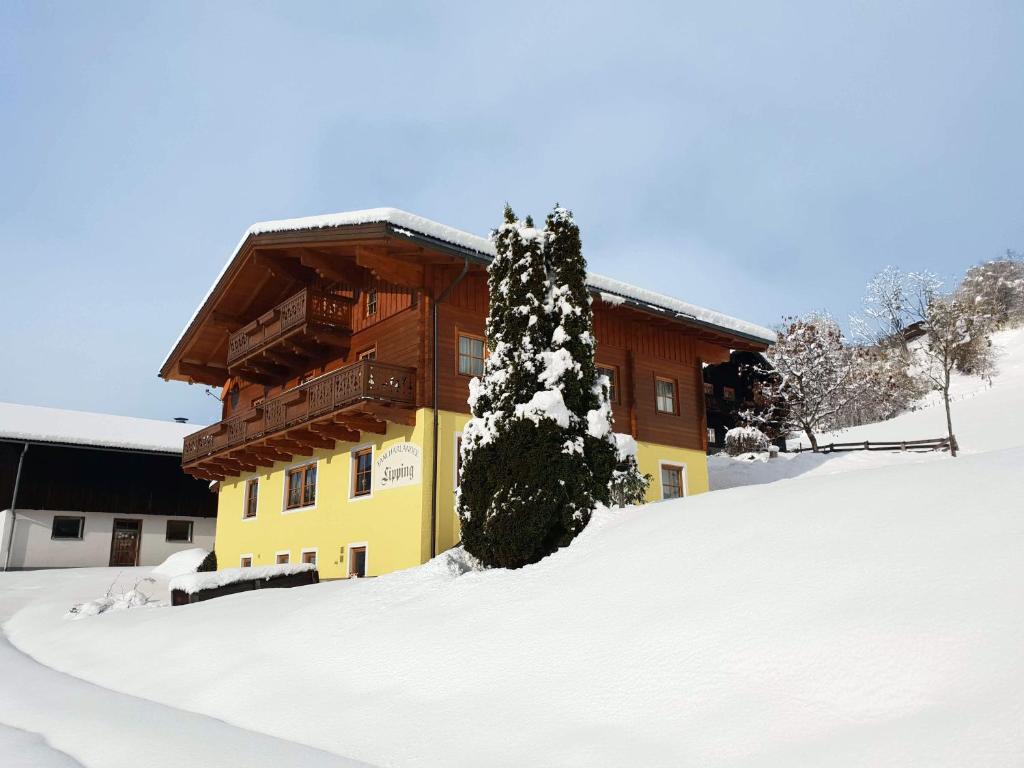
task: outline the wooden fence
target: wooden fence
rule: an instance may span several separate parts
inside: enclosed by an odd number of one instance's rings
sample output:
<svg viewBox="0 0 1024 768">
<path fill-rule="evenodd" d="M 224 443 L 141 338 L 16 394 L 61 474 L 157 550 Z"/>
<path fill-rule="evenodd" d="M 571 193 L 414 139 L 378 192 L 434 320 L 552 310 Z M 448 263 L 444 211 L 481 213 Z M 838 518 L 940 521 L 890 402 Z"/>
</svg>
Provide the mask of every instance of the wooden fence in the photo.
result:
<svg viewBox="0 0 1024 768">
<path fill-rule="evenodd" d="M 904 441 L 870 441 L 841 443 L 819 444 L 818 453 L 828 453 L 863 450 L 874 451 L 908 451 L 923 452 L 949 449 L 950 439 L 946 438 Z M 797 448 L 789 450 L 799 453 L 814 450 L 809 446 L 805 448 L 800 442 Z"/>
</svg>

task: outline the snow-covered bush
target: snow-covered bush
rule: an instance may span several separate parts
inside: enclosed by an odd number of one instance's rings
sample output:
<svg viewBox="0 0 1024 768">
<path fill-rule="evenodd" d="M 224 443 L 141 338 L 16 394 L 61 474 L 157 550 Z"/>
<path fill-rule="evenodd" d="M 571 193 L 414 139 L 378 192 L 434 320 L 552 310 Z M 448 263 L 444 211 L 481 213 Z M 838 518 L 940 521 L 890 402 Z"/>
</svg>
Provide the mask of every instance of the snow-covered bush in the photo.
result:
<svg viewBox="0 0 1024 768">
<path fill-rule="evenodd" d="M 482 378 L 471 381 L 469 405 L 473 414 L 462 435 L 462 479 L 456 500 L 464 548 L 487 566 L 519 567 L 538 560 L 570 542 L 586 526 L 596 505 L 609 502 L 609 482 L 617 462 L 607 384 L 596 373 L 591 310 L 579 233 L 570 212 L 557 206 L 540 231 L 529 218 L 520 222 L 507 206 L 504 223 L 493 233 L 496 255 L 489 268 L 489 312 L 486 329 L 489 351 Z"/>
<path fill-rule="evenodd" d="M 131 588 L 118 592 L 113 591 L 117 580 L 111 584 L 104 596 L 91 601 L 73 605 L 68 612 L 68 617 L 76 619 L 93 616 L 112 611 L 120 611 L 140 607 L 150 607 L 160 605 L 159 601 L 153 599 L 141 591 L 140 586 L 143 582 L 154 583 L 154 578 L 146 577 L 135 582 Z"/>
<path fill-rule="evenodd" d="M 725 450 L 729 455 L 734 456 L 746 453 L 758 453 L 767 451 L 770 443 L 766 435 L 760 430 L 753 426 L 744 426 L 729 429 L 725 436 Z"/>
<path fill-rule="evenodd" d="M 609 485 L 609 497 L 611 503 L 620 507 L 644 503 L 647 490 L 653 479 L 650 474 L 641 474 L 636 459 L 637 445 L 631 435 L 618 433 L 614 435 L 616 446 L 618 464 L 613 472 Z"/>
<path fill-rule="evenodd" d="M 196 571 L 199 572 L 213 572 L 217 570 L 217 559 L 215 550 L 211 550 L 199 565 Z"/>
</svg>

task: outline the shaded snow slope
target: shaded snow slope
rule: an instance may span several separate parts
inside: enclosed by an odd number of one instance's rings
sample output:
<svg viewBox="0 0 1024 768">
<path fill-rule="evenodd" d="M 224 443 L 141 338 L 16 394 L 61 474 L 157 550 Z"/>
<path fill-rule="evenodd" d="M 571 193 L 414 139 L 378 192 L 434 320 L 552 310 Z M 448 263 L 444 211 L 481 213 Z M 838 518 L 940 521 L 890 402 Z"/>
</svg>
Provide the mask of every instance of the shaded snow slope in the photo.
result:
<svg viewBox="0 0 1024 768">
<path fill-rule="evenodd" d="M 335 755 L 239 728 L 209 717 L 184 711 L 94 685 L 37 663 L 0 636 L 0 767 L 39 766 L 46 768 L 82 765 L 94 768 L 181 768 L 194 765 L 209 768 L 308 766 L 343 768 L 362 764 Z M 124 589 L 147 574 L 148 569 L 112 569 L 100 568 L 0 573 L 0 620 L 5 620 L 24 605 L 48 599 L 55 610 L 103 593 L 116 578 Z M 106 685 L 117 689 L 138 668 L 165 667 L 154 637 L 155 646 L 126 646 L 116 639 L 107 651 L 120 655 L 125 665 Z M 60 634 L 76 624 L 54 616 L 50 631 Z M 188 641 L 190 655 L 204 653 L 199 634 Z M 84 622 L 98 622 L 104 617 L 92 617 Z M 236 692 L 244 701 L 245 689 Z"/>
<path fill-rule="evenodd" d="M 236 595 L 180 608 L 162 608 L 63 621 L 67 598 L 39 600 L 17 613 L 6 626 L 14 643 L 46 664 L 110 687 L 376 763 L 404 766 L 622 766 L 1018 766 L 1024 763 L 1024 535 L 1024 449 L 735 489 L 601 515 L 569 549 L 521 571 L 464 572 L 448 557 L 387 577 Z"/>
<path fill-rule="evenodd" d="M 1000 332 L 994 335 L 993 342 L 1000 352 L 998 363 L 999 373 L 989 381 L 956 374 L 951 393 L 951 410 L 954 430 L 961 450 L 968 453 L 1013 447 L 1024 443 L 1024 327 Z M 940 396 L 933 392 L 923 402 L 918 410 L 902 414 L 888 421 L 865 425 L 819 436 L 819 443 L 840 442 L 857 442 L 865 440 L 908 440 L 944 437 L 946 433 L 945 413 Z M 801 442 L 798 435 L 790 443 Z"/>
</svg>

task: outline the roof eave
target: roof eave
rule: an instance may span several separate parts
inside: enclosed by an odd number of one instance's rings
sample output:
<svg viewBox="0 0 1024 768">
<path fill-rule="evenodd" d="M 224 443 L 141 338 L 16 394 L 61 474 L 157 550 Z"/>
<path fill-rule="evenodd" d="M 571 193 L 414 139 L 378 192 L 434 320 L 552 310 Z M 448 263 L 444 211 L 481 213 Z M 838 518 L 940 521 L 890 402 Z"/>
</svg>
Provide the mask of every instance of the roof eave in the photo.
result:
<svg viewBox="0 0 1024 768">
<path fill-rule="evenodd" d="M 172 379 L 170 369 L 195 331 L 209 313 L 211 305 L 236 272 L 253 242 L 261 234 L 249 232 L 236 249 L 235 255 L 226 267 L 161 367 L 158 375 L 165 380 Z M 693 325 L 767 348 L 776 340 L 762 337 L 711 323 L 670 309 L 657 307 L 626 296 L 588 285 L 588 289 L 596 294 L 613 293 L 631 308 L 653 315 L 668 318 L 685 325 Z M 493 256 L 488 253 L 437 238 L 385 221 L 386 232 L 391 236 L 421 244 L 482 266 L 490 265 Z M 343 230 L 354 225 L 340 225 L 316 229 Z M 293 233 L 314 231 L 310 229 L 294 230 Z"/>
</svg>

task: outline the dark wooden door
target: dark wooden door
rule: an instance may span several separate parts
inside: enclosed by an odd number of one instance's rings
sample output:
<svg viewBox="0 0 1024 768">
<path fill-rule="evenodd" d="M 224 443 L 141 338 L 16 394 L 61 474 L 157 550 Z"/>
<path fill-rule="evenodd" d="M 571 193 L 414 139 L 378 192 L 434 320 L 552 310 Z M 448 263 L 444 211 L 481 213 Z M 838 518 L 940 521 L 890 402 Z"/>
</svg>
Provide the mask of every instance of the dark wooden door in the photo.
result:
<svg viewBox="0 0 1024 768">
<path fill-rule="evenodd" d="M 361 578 L 366 576 L 366 547 L 353 547 L 350 551 L 350 576 Z"/>
<path fill-rule="evenodd" d="M 140 540 L 140 521 L 115 519 L 113 523 L 113 527 L 110 560 L 110 566 L 132 567 L 137 565 Z"/>
</svg>

